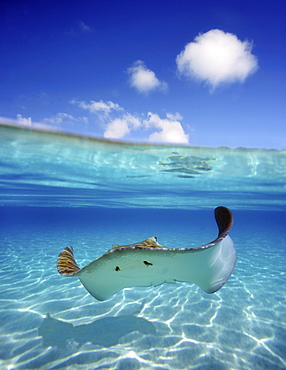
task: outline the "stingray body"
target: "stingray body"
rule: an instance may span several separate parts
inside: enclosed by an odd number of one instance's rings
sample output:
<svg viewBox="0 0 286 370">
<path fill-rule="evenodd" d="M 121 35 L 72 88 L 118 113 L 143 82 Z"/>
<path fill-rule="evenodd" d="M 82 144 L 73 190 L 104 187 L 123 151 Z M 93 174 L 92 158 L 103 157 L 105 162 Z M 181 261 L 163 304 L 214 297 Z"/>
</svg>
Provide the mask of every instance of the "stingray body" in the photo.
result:
<svg viewBox="0 0 286 370">
<path fill-rule="evenodd" d="M 217 207 L 215 211 L 215 217 L 219 230 L 218 237 L 212 242 L 196 248 L 168 248 L 158 243 L 156 237 L 151 237 L 141 242 L 128 245 L 114 245 L 113 248 L 81 269 L 77 265 L 74 259 L 72 246 L 65 248 L 58 257 L 57 267 L 60 275 L 77 277 L 92 296 L 99 300 L 105 300 L 118 291 L 124 288 L 138 286 L 144 287 L 155 286 L 165 283 L 187 282 L 196 284 L 207 293 L 213 293 L 220 289 L 230 277 L 236 262 L 236 250 L 233 242 L 228 234 L 233 224 L 233 218 L 230 210 L 225 207 Z"/>
</svg>

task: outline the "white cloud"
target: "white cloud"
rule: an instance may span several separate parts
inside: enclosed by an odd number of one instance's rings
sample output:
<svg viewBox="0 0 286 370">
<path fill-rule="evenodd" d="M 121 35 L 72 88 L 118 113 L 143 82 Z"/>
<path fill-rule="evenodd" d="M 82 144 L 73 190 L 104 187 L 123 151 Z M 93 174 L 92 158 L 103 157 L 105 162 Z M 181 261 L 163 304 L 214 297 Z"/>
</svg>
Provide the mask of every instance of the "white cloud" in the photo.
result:
<svg viewBox="0 0 286 370">
<path fill-rule="evenodd" d="M 133 130 L 139 128 L 141 124 L 140 120 L 134 116 L 128 113 L 121 107 L 116 103 L 109 101 L 105 102 L 101 100 L 99 101 L 91 101 L 87 103 L 83 101 L 77 101 L 73 100 L 69 103 L 74 104 L 83 109 L 88 110 L 90 113 L 95 114 L 103 126 L 104 130 L 103 137 L 111 139 L 120 139 L 129 134 Z"/>
<path fill-rule="evenodd" d="M 81 31 L 89 33 L 89 32 L 93 32 L 94 29 L 83 22 L 81 21 L 79 21 L 78 24 L 78 26 Z"/>
<path fill-rule="evenodd" d="M 94 28 L 93 28 L 82 21 L 78 21 L 70 30 L 65 32 L 66 35 L 70 36 L 75 37 L 79 35 L 88 34 L 92 33 L 95 31 Z"/>
<path fill-rule="evenodd" d="M 146 130 L 156 130 L 148 136 L 148 140 L 155 142 L 163 142 L 188 144 L 188 135 L 185 133 L 181 123 L 182 117 L 177 113 L 173 115 L 169 113 L 166 114 L 166 118 L 162 119 L 156 114 L 152 113 L 148 113 L 147 118 L 145 117 L 133 115 L 128 112 L 117 104 L 110 101 L 106 102 L 101 100 L 88 102 L 80 101 L 71 101 L 70 103 L 75 104 L 82 109 L 87 110 L 98 118 L 104 131 L 103 136 L 108 139 L 121 139 L 131 134 L 135 131 L 146 132 Z"/>
<path fill-rule="evenodd" d="M 130 134 L 131 130 L 138 129 L 142 124 L 139 119 L 129 114 L 125 114 L 122 118 L 116 118 L 108 123 L 105 130 L 104 135 L 105 138 L 114 139 L 120 139 L 129 134 Z"/>
<path fill-rule="evenodd" d="M 91 117 L 76 117 L 68 113 L 59 113 L 48 118 L 44 118 L 41 123 L 34 123 L 31 118 L 25 118 L 20 114 L 17 115 L 17 123 L 22 126 L 50 130 L 69 130 L 73 127 L 74 132 L 78 132 L 84 128 L 89 127 L 89 134 L 92 134 L 91 121 L 92 115 L 97 118 L 103 131 L 103 137 L 107 139 L 123 139 L 127 136 L 131 137 L 136 130 L 143 141 L 162 143 L 167 143 L 188 144 L 189 140 L 189 135 L 185 133 L 184 129 L 181 123 L 182 117 L 179 113 L 172 114 L 167 113 L 165 118 L 162 118 L 157 114 L 150 112 L 146 115 L 137 115 L 131 114 L 117 104 L 110 101 L 105 102 L 101 100 L 88 102 L 82 101 L 71 101 L 70 104 L 75 104 L 82 109 L 87 110 L 91 113 Z"/>
<path fill-rule="evenodd" d="M 187 44 L 182 52 L 178 55 L 176 59 L 178 71 L 182 75 L 207 82 L 213 89 L 219 85 L 224 83 L 243 82 L 246 78 L 257 70 L 258 66 L 257 58 L 251 53 L 252 49 L 252 43 L 245 41 L 240 41 L 236 35 L 217 29 L 213 29 L 203 34 L 199 34 L 194 41 Z"/>
<path fill-rule="evenodd" d="M 79 121 L 79 119 L 72 116 L 72 115 L 65 113 L 59 113 L 49 118 L 45 118 L 43 121 L 47 123 L 56 124 L 58 125 L 63 123 L 65 121 Z"/>
<path fill-rule="evenodd" d="M 22 126 L 27 126 L 32 127 L 32 121 L 31 117 L 27 118 L 22 117 L 22 115 L 21 114 L 17 114 L 17 124 L 21 125 Z"/>
<path fill-rule="evenodd" d="M 148 115 L 148 119 L 144 121 L 147 128 L 154 128 L 159 130 L 152 133 L 149 137 L 149 141 L 156 142 L 164 142 L 173 143 L 188 144 L 189 140 L 189 135 L 186 134 L 179 120 L 183 118 L 178 114 L 174 115 L 170 114 L 167 114 L 165 119 L 160 118 L 159 115 L 149 112 Z"/>
<path fill-rule="evenodd" d="M 28 127 L 32 129 L 46 130 L 50 131 L 54 131 L 54 128 L 49 125 L 39 122 L 34 122 L 31 117 L 25 118 L 20 114 L 17 114 L 17 117 L 16 124 L 20 126 Z"/>
<path fill-rule="evenodd" d="M 103 118 L 107 118 L 112 111 L 123 111 L 123 108 L 122 108 L 117 104 L 110 101 L 105 102 L 101 100 L 99 101 L 95 101 L 91 100 L 88 104 L 84 101 L 79 101 L 73 100 L 69 103 L 74 104 L 85 110 L 87 110 L 91 113 L 94 113 Z"/>
<path fill-rule="evenodd" d="M 128 68 L 129 80 L 131 87 L 134 87 L 138 92 L 146 94 L 153 90 L 157 89 L 161 90 L 165 92 L 168 86 L 166 82 L 159 80 L 156 76 L 154 72 L 146 67 L 143 61 L 137 60 L 132 67 Z"/>
</svg>

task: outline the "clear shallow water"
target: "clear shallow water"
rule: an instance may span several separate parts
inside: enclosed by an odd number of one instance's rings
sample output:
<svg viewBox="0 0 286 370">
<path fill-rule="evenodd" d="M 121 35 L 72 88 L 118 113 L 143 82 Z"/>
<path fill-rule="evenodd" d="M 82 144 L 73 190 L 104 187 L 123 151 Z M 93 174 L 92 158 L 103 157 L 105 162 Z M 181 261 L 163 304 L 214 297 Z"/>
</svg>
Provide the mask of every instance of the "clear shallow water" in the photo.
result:
<svg viewBox="0 0 286 370">
<path fill-rule="evenodd" d="M 286 369 L 286 290 L 285 193 L 286 175 L 285 152 L 257 150 L 134 146 L 105 143 L 89 140 L 1 127 L 0 132 L 1 183 L 0 234 L 0 369 L 210 369 Z M 128 244 L 156 234 L 160 243 L 170 247 L 185 247 L 198 246 L 213 240 L 217 233 L 212 209 L 219 205 L 228 206 L 234 213 L 235 222 L 231 235 L 237 247 L 238 259 L 233 275 L 222 289 L 210 296 L 191 284 L 166 284 L 153 288 L 130 288 L 117 293 L 107 301 L 99 302 L 89 295 L 77 279 L 61 277 L 56 269 L 57 254 L 67 245 L 73 245 L 78 264 L 82 266 L 104 253 L 115 243 Z"/>
<path fill-rule="evenodd" d="M 213 208 L 220 204 L 236 209 L 279 210 L 286 205 L 286 151 L 268 150 L 217 148 L 198 148 L 171 146 L 149 146 L 114 143 L 50 133 L 37 132 L 0 126 L 1 184 L 1 205 L 44 206 L 74 206 L 98 206 L 112 208 L 173 208 L 188 209 Z"/>
</svg>

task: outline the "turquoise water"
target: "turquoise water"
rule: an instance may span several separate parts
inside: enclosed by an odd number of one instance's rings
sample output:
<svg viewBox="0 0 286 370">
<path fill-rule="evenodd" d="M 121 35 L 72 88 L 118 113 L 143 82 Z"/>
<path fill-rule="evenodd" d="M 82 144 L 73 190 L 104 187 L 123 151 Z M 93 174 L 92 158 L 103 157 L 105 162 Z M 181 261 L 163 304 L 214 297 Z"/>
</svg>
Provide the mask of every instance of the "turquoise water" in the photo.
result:
<svg viewBox="0 0 286 370">
<path fill-rule="evenodd" d="M 262 369 L 286 369 L 286 273 L 286 152 L 271 150 L 150 146 L 113 143 L 52 133 L 38 132 L 0 125 L 0 254 L 0 369 Z M 103 302 L 97 301 L 88 293 L 77 279 L 60 276 L 56 268 L 57 255 L 68 245 L 73 246 L 77 262 L 82 267 L 111 248 L 112 244 L 130 244 L 156 234 L 160 243 L 169 247 L 196 247 L 212 240 L 218 235 L 213 216 L 213 209 L 220 205 L 227 206 L 232 210 L 235 221 L 230 234 L 237 248 L 238 258 L 234 272 L 224 287 L 214 294 L 208 295 L 194 285 L 185 283 L 169 284 L 148 288 L 130 288 L 122 290 Z"/>
</svg>

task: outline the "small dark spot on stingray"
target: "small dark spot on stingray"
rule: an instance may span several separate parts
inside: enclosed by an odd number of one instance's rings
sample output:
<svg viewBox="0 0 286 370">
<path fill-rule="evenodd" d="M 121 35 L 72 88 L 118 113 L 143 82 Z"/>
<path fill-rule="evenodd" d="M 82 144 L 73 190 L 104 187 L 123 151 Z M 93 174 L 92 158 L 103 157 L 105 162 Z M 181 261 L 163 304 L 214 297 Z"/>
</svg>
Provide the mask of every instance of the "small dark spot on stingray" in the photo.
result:
<svg viewBox="0 0 286 370">
<path fill-rule="evenodd" d="M 147 262 L 149 261 L 143 261 L 146 266 L 152 265 L 154 264 Z"/>
<path fill-rule="evenodd" d="M 119 266 L 116 266 L 115 271 L 120 271 L 120 270 Z"/>
</svg>

